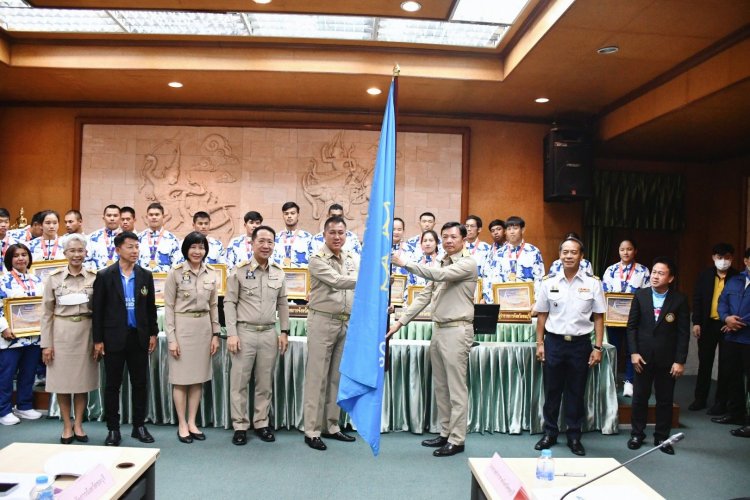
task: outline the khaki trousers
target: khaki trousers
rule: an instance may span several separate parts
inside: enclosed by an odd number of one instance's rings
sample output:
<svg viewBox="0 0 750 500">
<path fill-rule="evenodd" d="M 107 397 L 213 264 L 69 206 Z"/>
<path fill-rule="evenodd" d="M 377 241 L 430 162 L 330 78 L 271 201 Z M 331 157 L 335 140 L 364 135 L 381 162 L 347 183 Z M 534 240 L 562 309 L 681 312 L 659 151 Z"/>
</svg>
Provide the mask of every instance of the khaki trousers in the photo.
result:
<svg viewBox="0 0 750 500">
<path fill-rule="evenodd" d="M 448 438 L 449 442 L 455 445 L 464 445 L 467 430 L 468 412 L 468 398 L 467 375 L 468 359 L 473 339 L 473 325 L 442 328 L 433 323 L 433 332 L 430 347 L 430 356 L 432 371 L 432 379 L 438 411 L 438 420 L 441 428 L 440 435 Z"/>
<path fill-rule="evenodd" d="M 230 402 L 232 423 L 234 430 L 248 430 L 250 426 L 248 403 L 248 385 L 254 371 L 254 399 L 253 428 L 257 429 L 269 426 L 269 413 L 272 399 L 273 379 L 278 352 L 278 341 L 275 329 L 271 327 L 263 331 L 252 331 L 247 324 L 237 323 L 237 330 L 240 342 L 240 352 L 231 355 L 232 363 L 230 373 Z"/>
<path fill-rule="evenodd" d="M 304 386 L 304 432 L 307 437 L 319 437 L 324 428 L 326 433 L 335 433 L 340 431 L 339 425 L 340 409 L 336 402 L 340 377 L 339 368 L 348 326 L 348 322 L 326 317 L 311 310 L 308 316 L 307 329 L 307 340 L 308 350 Z"/>
</svg>

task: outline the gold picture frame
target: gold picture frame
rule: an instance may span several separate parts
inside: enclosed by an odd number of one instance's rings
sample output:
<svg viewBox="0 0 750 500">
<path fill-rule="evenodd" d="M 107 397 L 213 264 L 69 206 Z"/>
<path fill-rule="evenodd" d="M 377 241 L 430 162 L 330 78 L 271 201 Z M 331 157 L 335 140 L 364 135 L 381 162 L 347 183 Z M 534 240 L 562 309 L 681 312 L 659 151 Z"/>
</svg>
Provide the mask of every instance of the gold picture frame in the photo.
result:
<svg viewBox="0 0 750 500">
<path fill-rule="evenodd" d="M 309 295 L 310 287 L 310 279 L 308 269 L 304 268 L 296 268 L 284 267 L 285 279 L 287 296 L 289 300 L 307 300 Z"/>
<path fill-rule="evenodd" d="M 210 264 L 213 269 L 219 273 L 219 284 L 218 295 L 223 297 L 226 294 L 227 284 L 228 268 L 226 264 L 220 263 Z"/>
<path fill-rule="evenodd" d="M 17 337 L 26 337 L 39 335 L 41 331 L 41 320 L 43 309 L 41 296 L 31 297 L 5 298 L 3 306 L 5 317 L 13 334 Z"/>
<path fill-rule="evenodd" d="M 407 287 L 407 276 L 403 275 L 391 275 L 392 282 L 390 288 L 390 297 L 391 305 L 396 306 L 402 306 L 404 303 L 404 297 Z"/>
<path fill-rule="evenodd" d="M 500 305 L 499 322 L 522 323 L 531 323 L 531 311 L 534 300 L 534 286 L 533 282 L 510 282 L 506 283 L 493 283 L 492 288 L 493 302 Z"/>
<path fill-rule="evenodd" d="M 166 281 L 168 273 L 164 272 L 153 272 L 152 274 L 154 282 L 155 300 L 155 304 L 158 306 L 165 306 L 164 294 Z"/>
<path fill-rule="evenodd" d="M 606 308 L 604 322 L 605 326 L 618 327 L 623 327 L 627 326 L 628 318 L 634 294 L 628 293 L 605 293 L 605 298 Z"/>
<path fill-rule="evenodd" d="M 483 297 L 483 282 L 482 278 L 478 278 L 474 296 L 474 303 L 477 304 L 481 303 L 481 301 Z"/>
<path fill-rule="evenodd" d="M 406 305 L 411 307 L 411 305 L 418 294 L 422 292 L 425 287 L 424 285 L 411 285 L 407 287 L 407 301 Z M 416 320 L 431 321 L 431 304 L 427 304 L 427 305 L 414 319 Z"/>
<path fill-rule="evenodd" d="M 48 275 L 57 270 L 68 266 L 68 259 L 54 259 L 56 260 L 35 261 L 29 269 L 29 273 L 39 277 L 43 282 Z"/>
</svg>

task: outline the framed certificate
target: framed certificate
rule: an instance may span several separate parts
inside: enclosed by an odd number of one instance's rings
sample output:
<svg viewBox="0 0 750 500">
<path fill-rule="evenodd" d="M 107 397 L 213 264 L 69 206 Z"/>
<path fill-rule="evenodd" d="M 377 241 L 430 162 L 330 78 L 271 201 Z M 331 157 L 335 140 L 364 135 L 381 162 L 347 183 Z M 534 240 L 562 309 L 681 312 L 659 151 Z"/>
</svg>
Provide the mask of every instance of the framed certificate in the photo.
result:
<svg viewBox="0 0 750 500">
<path fill-rule="evenodd" d="M 416 297 L 425 287 L 421 285 L 412 285 L 407 287 L 407 306 L 411 305 Z M 429 304 L 413 319 L 418 320 L 431 321 L 431 304 Z"/>
<path fill-rule="evenodd" d="M 481 301 L 483 296 L 483 282 L 481 278 L 477 278 L 477 285 L 475 290 L 474 303 L 478 305 Z"/>
<path fill-rule="evenodd" d="M 226 292 L 227 282 L 227 264 L 218 263 L 209 265 L 218 272 L 219 276 L 219 283 L 218 296 L 225 296 Z"/>
<path fill-rule="evenodd" d="M 49 274 L 61 268 L 67 267 L 68 263 L 68 259 L 55 259 L 57 260 L 35 261 L 28 271 L 37 276 L 44 281 Z"/>
<path fill-rule="evenodd" d="M 492 290 L 494 303 L 500 305 L 500 312 L 498 322 L 531 323 L 531 311 L 534 298 L 534 287 L 533 282 L 510 282 L 508 283 L 496 283 L 492 285 Z"/>
<path fill-rule="evenodd" d="M 23 337 L 39 335 L 41 330 L 42 304 L 42 296 L 30 297 L 8 298 L 4 300 L 4 314 L 11 330 L 16 337 Z"/>
<path fill-rule="evenodd" d="M 284 267 L 287 296 L 289 300 L 307 300 L 310 288 L 310 281 L 308 269 L 304 268 L 292 268 Z"/>
<path fill-rule="evenodd" d="M 605 293 L 606 310 L 604 322 L 606 326 L 619 327 L 627 326 L 628 317 L 634 295 L 629 293 Z"/>
<path fill-rule="evenodd" d="M 152 272 L 154 282 L 155 294 L 155 302 L 157 306 L 164 306 L 164 293 L 166 280 L 168 273 L 164 272 Z"/>
<path fill-rule="evenodd" d="M 392 305 L 396 306 L 400 306 L 404 304 L 404 297 L 407 286 L 407 276 L 403 275 L 392 275 L 391 277 L 392 281 L 390 289 L 390 300 Z"/>
</svg>

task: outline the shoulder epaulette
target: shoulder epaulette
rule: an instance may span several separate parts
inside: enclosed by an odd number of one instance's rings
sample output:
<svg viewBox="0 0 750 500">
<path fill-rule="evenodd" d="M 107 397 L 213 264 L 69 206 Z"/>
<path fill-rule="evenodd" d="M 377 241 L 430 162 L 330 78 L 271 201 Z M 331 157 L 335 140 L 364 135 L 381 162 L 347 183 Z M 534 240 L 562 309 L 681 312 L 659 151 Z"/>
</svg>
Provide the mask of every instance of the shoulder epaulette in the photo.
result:
<svg viewBox="0 0 750 500">
<path fill-rule="evenodd" d="M 180 264 L 176 264 L 173 268 L 174 269 L 181 269 L 183 267 L 183 263 L 178 263 Z"/>
<path fill-rule="evenodd" d="M 59 274 L 63 272 L 68 267 L 61 267 L 49 273 L 49 276 L 51 276 Z"/>
<path fill-rule="evenodd" d="M 552 278 L 556 276 L 556 273 L 550 273 L 542 278 L 545 280 L 549 278 Z"/>
<path fill-rule="evenodd" d="M 216 270 L 216 269 L 212 264 L 208 264 L 207 262 L 206 267 L 207 269 L 212 270 Z"/>
<path fill-rule="evenodd" d="M 597 280 L 601 280 L 600 279 L 598 276 L 591 274 L 593 273 L 585 272 L 586 276 L 593 278 Z"/>
<path fill-rule="evenodd" d="M 274 261 L 275 262 L 271 262 L 270 265 L 271 267 L 275 267 L 283 271 L 283 267 L 281 265 Z"/>
<path fill-rule="evenodd" d="M 245 260 L 236 266 L 236 268 L 241 268 L 249 264 L 250 262 L 249 260 Z"/>
</svg>

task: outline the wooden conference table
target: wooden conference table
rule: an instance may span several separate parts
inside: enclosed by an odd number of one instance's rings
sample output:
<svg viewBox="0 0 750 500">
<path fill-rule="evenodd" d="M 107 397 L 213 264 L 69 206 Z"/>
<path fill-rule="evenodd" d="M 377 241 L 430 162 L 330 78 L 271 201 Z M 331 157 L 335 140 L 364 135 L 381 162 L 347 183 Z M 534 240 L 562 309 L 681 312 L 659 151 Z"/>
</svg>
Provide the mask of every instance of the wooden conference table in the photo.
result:
<svg viewBox="0 0 750 500">
<path fill-rule="evenodd" d="M 118 447 L 116 458 L 109 470 L 115 483 L 97 498 L 110 499 L 122 498 L 129 499 L 155 499 L 155 465 L 160 453 L 159 448 L 140 448 Z M 62 453 L 71 454 L 96 452 L 95 448 L 88 446 L 28 443 L 13 443 L 0 450 L 0 472 L 4 475 L 16 473 L 25 474 L 45 475 L 45 464 L 51 457 Z M 63 490 L 74 482 L 73 478 L 66 477 L 54 481 L 53 487 Z M 23 492 L 12 492 L 14 497 Z M 25 492 L 24 497 L 29 498 L 29 492 Z"/>
<path fill-rule="evenodd" d="M 612 458 L 554 458 L 556 474 L 569 473 L 585 473 L 586 477 L 572 477 L 556 476 L 551 486 L 540 486 L 535 479 L 537 458 L 503 458 L 504 461 L 520 480 L 531 499 L 559 498 L 567 491 L 619 465 L 618 461 Z M 625 467 L 620 469 L 565 497 L 571 500 L 578 498 L 586 499 L 605 498 L 611 500 L 626 498 L 631 500 L 664 498 Z M 491 458 L 468 458 L 469 464 L 472 473 L 471 500 L 496 499 L 501 498 L 492 487 L 485 472 L 491 461 Z"/>
</svg>

